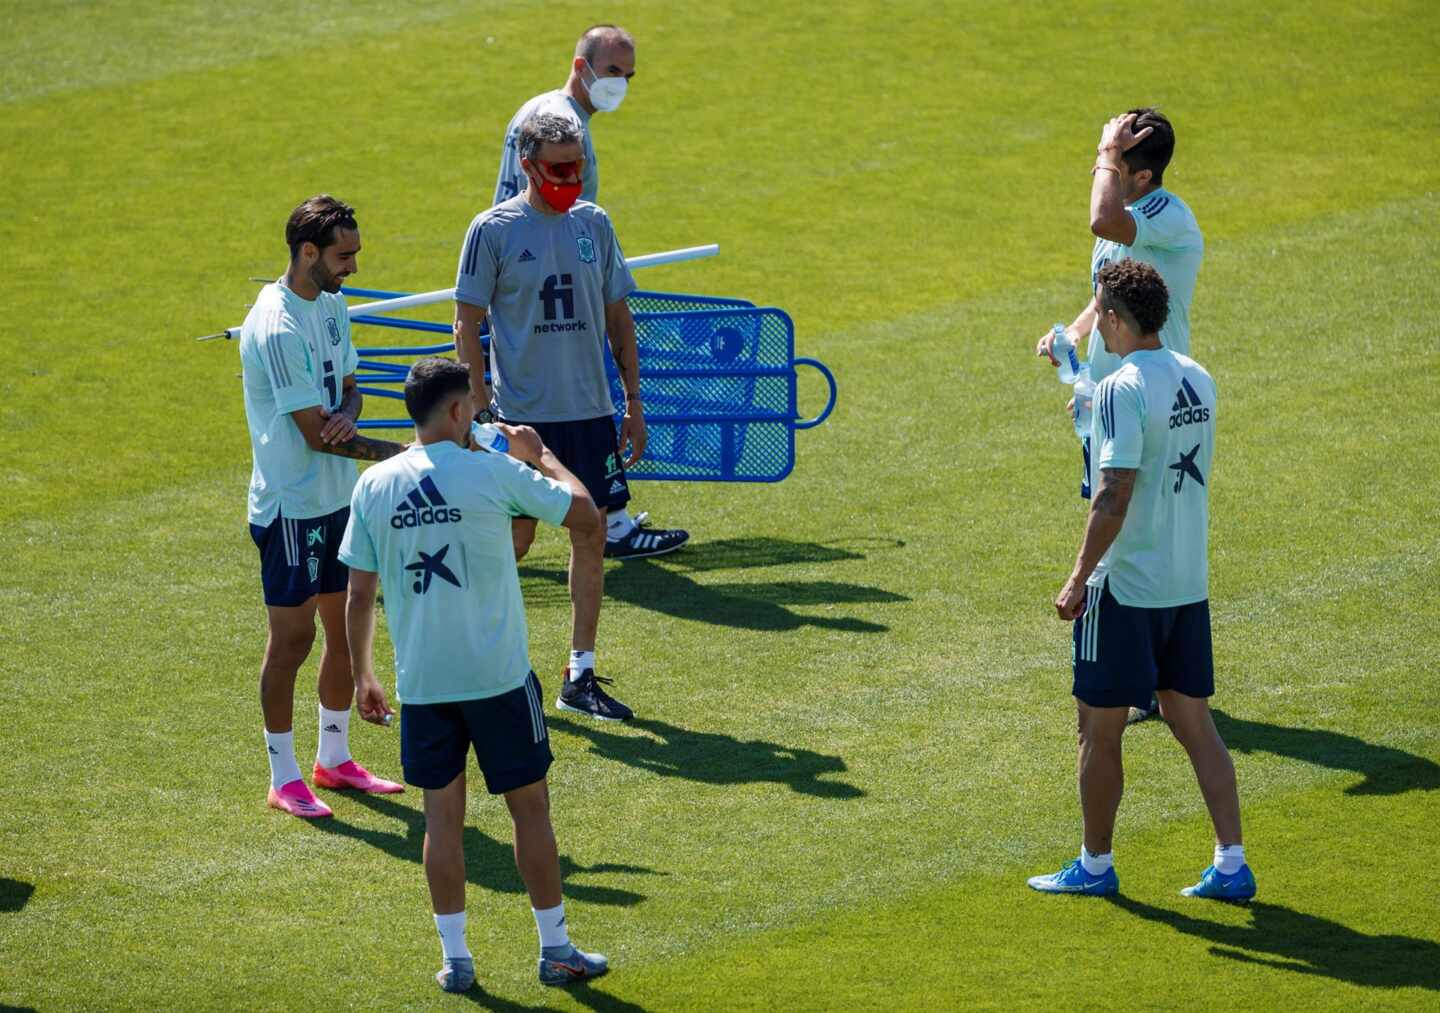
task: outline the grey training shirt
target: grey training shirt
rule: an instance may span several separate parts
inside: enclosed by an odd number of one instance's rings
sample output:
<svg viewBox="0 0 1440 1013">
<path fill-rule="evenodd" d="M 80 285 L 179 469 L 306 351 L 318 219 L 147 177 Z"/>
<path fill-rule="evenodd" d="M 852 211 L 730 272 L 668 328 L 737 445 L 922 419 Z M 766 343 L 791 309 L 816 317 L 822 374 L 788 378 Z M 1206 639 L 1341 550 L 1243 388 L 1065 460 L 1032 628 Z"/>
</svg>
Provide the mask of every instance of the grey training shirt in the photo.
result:
<svg viewBox="0 0 1440 1013">
<path fill-rule="evenodd" d="M 516 113 L 507 126 L 495 191 L 492 203 L 499 204 L 519 194 L 526 187 L 526 178 L 520 166 L 517 143 L 520 127 L 536 111 L 549 112 L 575 120 L 580 128 L 585 163 L 582 172 L 582 200 L 596 202 L 598 193 L 598 166 L 589 130 L 589 115 L 582 106 L 561 89 L 539 95 L 526 102 Z"/>
<path fill-rule="evenodd" d="M 520 422 L 576 421 L 612 415 L 615 410 L 605 372 L 605 307 L 626 297 L 637 288 L 605 210 L 580 200 L 565 215 L 542 213 L 529 206 L 523 193 L 474 217 L 460 253 L 456 284 L 456 301 L 487 308 L 491 332 L 491 369 L 495 411 L 505 419 Z"/>
</svg>

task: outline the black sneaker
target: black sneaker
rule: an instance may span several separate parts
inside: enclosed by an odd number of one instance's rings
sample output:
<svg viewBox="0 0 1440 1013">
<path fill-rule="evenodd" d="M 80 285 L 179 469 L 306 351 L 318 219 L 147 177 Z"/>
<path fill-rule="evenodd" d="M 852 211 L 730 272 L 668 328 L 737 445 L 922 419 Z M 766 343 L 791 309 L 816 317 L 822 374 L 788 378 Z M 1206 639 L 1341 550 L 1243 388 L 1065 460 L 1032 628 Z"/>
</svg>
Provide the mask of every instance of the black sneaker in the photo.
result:
<svg viewBox="0 0 1440 1013">
<path fill-rule="evenodd" d="M 641 513 L 635 519 L 635 524 L 629 534 L 622 538 L 613 540 L 607 539 L 604 552 L 605 557 L 622 559 L 655 556 L 672 552 L 684 545 L 689 540 L 689 532 L 678 529 L 648 529 L 648 513 Z"/>
<path fill-rule="evenodd" d="M 559 709 L 582 713 L 602 720 L 621 721 L 632 719 L 633 715 L 631 708 L 609 696 L 599 684 L 614 684 L 612 679 L 596 676 L 593 669 L 586 669 L 578 680 L 570 681 L 568 666 L 562 673 L 563 683 L 556 705 Z"/>
</svg>

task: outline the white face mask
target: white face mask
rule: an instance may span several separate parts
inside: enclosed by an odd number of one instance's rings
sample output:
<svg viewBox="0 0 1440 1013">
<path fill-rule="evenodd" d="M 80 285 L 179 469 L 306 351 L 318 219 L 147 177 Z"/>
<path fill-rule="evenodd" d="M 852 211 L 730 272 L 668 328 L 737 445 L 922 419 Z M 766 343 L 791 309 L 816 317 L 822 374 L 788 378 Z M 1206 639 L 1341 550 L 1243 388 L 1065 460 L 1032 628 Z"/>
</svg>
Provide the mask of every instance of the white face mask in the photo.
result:
<svg viewBox="0 0 1440 1013">
<path fill-rule="evenodd" d="M 598 77 L 587 61 L 586 66 L 593 79 L 587 86 L 591 103 L 597 111 L 608 112 L 616 110 L 621 104 L 627 92 L 628 82 L 624 77 Z"/>
</svg>

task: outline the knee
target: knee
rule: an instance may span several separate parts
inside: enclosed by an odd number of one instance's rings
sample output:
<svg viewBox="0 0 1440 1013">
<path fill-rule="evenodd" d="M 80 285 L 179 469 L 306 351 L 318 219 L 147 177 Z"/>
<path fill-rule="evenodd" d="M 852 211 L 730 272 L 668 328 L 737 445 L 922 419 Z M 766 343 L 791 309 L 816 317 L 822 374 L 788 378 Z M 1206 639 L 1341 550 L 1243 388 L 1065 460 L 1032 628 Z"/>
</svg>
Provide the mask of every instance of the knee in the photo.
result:
<svg viewBox="0 0 1440 1013">
<path fill-rule="evenodd" d="M 282 631 L 272 630 L 267 644 L 266 655 L 266 667 L 289 668 L 297 668 L 305 661 L 313 647 L 316 635 L 313 626 L 307 629 L 303 628 Z"/>
</svg>

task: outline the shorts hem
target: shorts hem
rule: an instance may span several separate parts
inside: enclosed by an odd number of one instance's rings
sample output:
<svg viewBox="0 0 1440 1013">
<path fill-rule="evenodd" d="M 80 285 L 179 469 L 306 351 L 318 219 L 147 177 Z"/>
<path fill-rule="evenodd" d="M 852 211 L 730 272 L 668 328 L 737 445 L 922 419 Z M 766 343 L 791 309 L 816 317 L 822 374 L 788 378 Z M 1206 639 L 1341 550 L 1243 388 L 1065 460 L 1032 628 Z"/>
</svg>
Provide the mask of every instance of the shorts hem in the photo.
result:
<svg viewBox="0 0 1440 1013">
<path fill-rule="evenodd" d="M 493 776 L 482 769 L 487 790 L 492 795 L 500 795 L 534 783 L 543 780 L 553 762 L 553 756 L 542 761 L 538 761 L 519 767 L 497 772 Z"/>
</svg>

